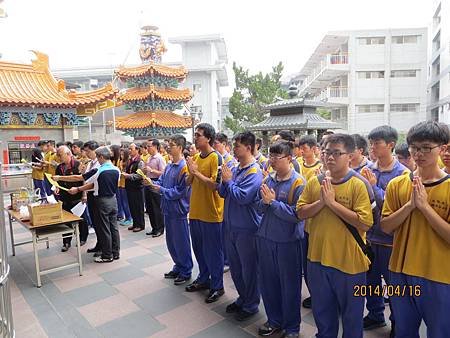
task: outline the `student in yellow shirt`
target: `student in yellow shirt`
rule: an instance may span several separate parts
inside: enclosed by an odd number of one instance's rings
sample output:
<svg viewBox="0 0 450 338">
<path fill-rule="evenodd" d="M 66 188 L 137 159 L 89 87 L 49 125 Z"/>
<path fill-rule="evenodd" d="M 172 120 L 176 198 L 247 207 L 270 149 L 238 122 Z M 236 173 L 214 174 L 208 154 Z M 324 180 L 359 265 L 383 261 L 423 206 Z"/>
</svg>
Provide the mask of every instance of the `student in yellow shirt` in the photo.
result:
<svg viewBox="0 0 450 338">
<path fill-rule="evenodd" d="M 303 155 L 303 161 L 300 163 L 302 168 L 301 172 L 307 181 L 311 178 L 315 176 L 317 172 L 321 170 L 322 164 L 318 158 L 316 158 L 317 145 L 317 141 L 315 136 L 311 135 L 303 135 L 299 141 L 299 145 Z"/>
<path fill-rule="evenodd" d="M 34 188 L 35 190 L 39 189 L 39 191 L 41 198 L 46 198 L 46 191 L 44 181 L 45 164 L 44 159 L 44 155 L 47 151 L 48 143 L 47 141 L 38 141 L 38 147 L 33 149 L 32 154 L 31 160 L 32 164 L 32 176 Z"/>
<path fill-rule="evenodd" d="M 144 141 L 143 143 L 139 145 L 139 152 L 141 159 L 144 163 L 148 163 L 147 162 L 151 155 L 149 154 L 148 149 L 149 143 Z"/>
<path fill-rule="evenodd" d="M 418 168 L 412 175 L 402 175 L 392 180 L 387 186 L 382 214 L 381 227 L 384 232 L 394 235 L 393 247 L 389 265 L 392 292 L 391 303 L 395 313 L 396 325 L 396 337 L 419 337 L 419 328 L 423 319 L 426 325 L 428 337 L 450 337 L 449 313 L 450 305 L 450 193 L 450 176 L 440 169 L 438 162 L 439 155 L 445 152 L 450 139 L 448 126 L 434 121 L 426 121 L 413 126 L 407 134 L 407 143 Z"/>
<path fill-rule="evenodd" d="M 207 123 L 202 123 L 196 126 L 194 137 L 195 146 L 200 152 L 196 159 L 188 157 L 187 162 L 189 173 L 186 183 L 191 185 L 190 209 L 189 217 L 193 250 L 199 266 L 199 274 L 196 280 L 185 288 L 187 292 L 192 292 L 209 289 L 209 293 L 205 300 L 206 303 L 211 303 L 216 301 L 224 294 L 223 279 L 224 260 L 222 238 L 222 229 L 224 201 L 218 194 L 217 188 L 221 181 L 221 168 L 223 161 L 222 156 L 212 148 L 216 134 L 213 126 Z"/>
<path fill-rule="evenodd" d="M 55 149 L 55 145 L 54 141 L 49 141 L 47 151 L 44 156 L 44 171 L 52 176 L 55 175 L 56 169 L 56 168 L 59 163 L 58 157 Z M 52 186 L 46 178 L 44 178 L 44 184 L 46 193 L 48 196 L 53 194 L 52 190 L 51 189 Z"/>
<path fill-rule="evenodd" d="M 337 337 L 339 328 L 339 314 L 342 318 L 343 330 L 343 338 L 363 337 L 363 323 L 364 297 L 355 297 L 355 288 L 365 284 L 370 261 L 366 255 L 366 244 L 358 245 L 357 238 L 365 244 L 365 232 L 373 225 L 372 205 L 373 193 L 368 183 L 355 172 L 348 167 L 356 144 L 350 135 L 335 134 L 327 138 L 324 157 L 330 176 L 320 175 L 309 180 L 297 204 L 297 214 L 300 219 L 309 219 L 306 228 L 309 234 L 308 261 L 308 273 L 309 287 L 313 301 L 312 308 L 314 317 L 318 330 L 317 337 Z"/>
</svg>

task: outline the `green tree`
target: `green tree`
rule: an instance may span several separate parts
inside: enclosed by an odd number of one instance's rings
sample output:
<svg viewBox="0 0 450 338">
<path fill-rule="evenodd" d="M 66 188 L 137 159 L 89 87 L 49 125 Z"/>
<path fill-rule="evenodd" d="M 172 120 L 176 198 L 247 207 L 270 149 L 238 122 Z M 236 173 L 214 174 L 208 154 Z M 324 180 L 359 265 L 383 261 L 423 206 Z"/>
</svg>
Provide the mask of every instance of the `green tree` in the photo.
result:
<svg viewBox="0 0 450 338">
<path fill-rule="evenodd" d="M 261 72 L 254 75 L 249 74 L 249 70 L 239 66 L 234 61 L 233 68 L 235 79 L 236 87 L 229 102 L 229 109 L 232 117 L 226 117 L 224 121 L 227 128 L 231 129 L 235 133 L 244 130 L 247 126 L 254 125 L 264 120 L 267 112 L 263 110 L 263 106 L 274 102 L 277 97 L 284 98 L 288 97 L 287 92 L 281 88 L 281 84 L 280 80 L 282 76 L 283 66 L 280 61 L 277 66 L 272 67 L 272 72 L 265 74 Z"/>
<path fill-rule="evenodd" d="M 318 116 L 319 115 L 323 118 L 329 120 L 331 120 L 331 111 L 329 109 L 323 108 L 317 108 L 316 112 L 317 112 Z"/>
</svg>

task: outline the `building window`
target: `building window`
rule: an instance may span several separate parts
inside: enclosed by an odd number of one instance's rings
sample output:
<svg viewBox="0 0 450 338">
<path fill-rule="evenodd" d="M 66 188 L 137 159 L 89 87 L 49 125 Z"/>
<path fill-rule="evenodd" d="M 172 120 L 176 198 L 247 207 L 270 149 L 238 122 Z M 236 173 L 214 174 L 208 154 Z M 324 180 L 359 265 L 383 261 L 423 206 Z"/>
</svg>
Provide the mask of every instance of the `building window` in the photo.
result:
<svg viewBox="0 0 450 338">
<path fill-rule="evenodd" d="M 391 104 L 390 107 L 390 111 L 393 112 L 418 112 L 419 110 L 419 104 L 417 103 L 408 103 L 406 104 Z"/>
<path fill-rule="evenodd" d="M 191 106 L 191 112 L 200 113 L 202 112 L 202 106 L 200 105 L 198 106 Z"/>
<path fill-rule="evenodd" d="M 391 71 L 391 76 L 392 78 L 409 77 L 416 77 L 417 75 L 417 70 L 395 70 Z"/>
<path fill-rule="evenodd" d="M 384 104 L 373 104 L 371 105 L 356 105 L 356 109 L 358 113 L 366 113 L 379 112 L 383 112 L 384 110 Z"/>
<path fill-rule="evenodd" d="M 380 78 L 384 78 L 384 71 L 361 71 L 356 73 L 358 73 L 358 78 L 361 79 L 371 79 Z"/>
<path fill-rule="evenodd" d="M 395 44 L 408 44 L 406 43 L 414 44 L 418 42 L 418 36 L 416 35 L 408 35 L 406 36 L 393 36 L 392 39 L 392 43 Z"/>
<path fill-rule="evenodd" d="M 363 38 L 358 38 L 360 46 L 361 45 L 375 45 L 384 44 L 385 42 L 385 37 L 367 37 Z"/>
<path fill-rule="evenodd" d="M 200 92 L 201 90 L 201 84 L 197 83 L 194 83 L 193 86 L 193 91 L 196 92 Z"/>
</svg>

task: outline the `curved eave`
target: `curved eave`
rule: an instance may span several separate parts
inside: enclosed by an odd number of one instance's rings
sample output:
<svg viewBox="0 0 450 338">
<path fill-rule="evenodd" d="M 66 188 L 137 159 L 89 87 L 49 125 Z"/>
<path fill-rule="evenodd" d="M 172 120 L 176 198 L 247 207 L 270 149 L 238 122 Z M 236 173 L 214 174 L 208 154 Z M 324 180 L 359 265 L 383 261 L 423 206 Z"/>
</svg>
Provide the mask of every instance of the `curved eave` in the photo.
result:
<svg viewBox="0 0 450 338">
<path fill-rule="evenodd" d="M 121 130 L 130 129 L 141 129 L 150 127 L 175 128 L 182 128 L 184 129 L 192 127 L 192 121 L 190 117 L 186 117 L 178 115 L 172 112 L 158 111 L 154 111 L 152 112 L 139 112 L 135 113 L 125 116 L 116 118 L 116 128 Z"/>
<path fill-rule="evenodd" d="M 187 69 L 183 66 L 177 67 L 168 66 L 157 64 L 149 63 L 151 64 L 146 64 L 136 67 L 129 68 L 123 67 L 119 68 L 115 73 L 121 80 L 125 80 L 129 78 L 136 78 L 155 74 L 171 78 L 175 78 L 181 81 L 185 79 L 188 73 Z"/>
<path fill-rule="evenodd" d="M 167 88 L 163 90 L 158 89 L 152 85 L 150 87 L 142 88 L 130 88 L 123 94 L 116 99 L 120 102 L 128 102 L 148 99 L 151 98 L 157 98 L 165 100 L 170 100 L 174 101 L 187 102 L 191 100 L 193 96 L 189 89 L 179 89 Z"/>
</svg>

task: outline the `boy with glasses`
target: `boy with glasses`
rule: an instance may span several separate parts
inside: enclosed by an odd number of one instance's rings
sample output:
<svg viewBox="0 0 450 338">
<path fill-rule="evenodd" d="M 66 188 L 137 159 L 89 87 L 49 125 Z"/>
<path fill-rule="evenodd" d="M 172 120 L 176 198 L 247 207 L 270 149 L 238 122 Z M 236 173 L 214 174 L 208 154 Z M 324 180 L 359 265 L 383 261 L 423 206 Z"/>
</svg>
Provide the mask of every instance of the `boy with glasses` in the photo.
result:
<svg viewBox="0 0 450 338">
<path fill-rule="evenodd" d="M 302 263 L 300 240 L 303 235 L 303 223 L 296 217 L 295 205 L 303 190 L 305 183 L 304 178 L 291 168 L 293 143 L 282 141 L 278 141 L 270 146 L 270 151 L 269 161 L 274 170 L 264 181 L 259 193 L 258 210 L 262 217 L 256 236 L 259 278 L 262 297 L 267 316 L 267 322 L 259 328 L 258 335 L 268 336 L 284 329 L 284 337 L 294 338 L 298 337 L 300 325 L 301 276 Z"/>
<path fill-rule="evenodd" d="M 417 170 L 411 175 L 403 175 L 392 180 L 387 187 L 381 222 L 382 231 L 394 235 L 393 247 L 389 265 L 391 284 L 395 293 L 390 300 L 395 313 L 396 325 L 396 337 L 419 337 L 419 328 L 423 319 L 426 325 L 428 337 L 450 337 L 450 326 L 448 320 L 448 312 L 450 308 L 450 194 L 450 176 L 439 168 L 438 157 L 445 152 L 450 139 L 448 126 L 434 121 L 424 121 L 412 127 L 406 136 L 409 150 L 417 165 Z"/>
<path fill-rule="evenodd" d="M 156 193 L 161 194 L 161 207 L 164 218 L 164 222 L 166 229 L 166 241 L 169 252 L 175 264 L 171 271 L 163 275 L 166 279 L 174 279 L 174 285 L 181 285 L 185 283 L 190 279 L 193 265 L 191 253 L 191 249 L 187 216 L 189 209 L 189 195 L 186 180 L 188 170 L 183 154 L 186 142 L 185 137 L 181 135 L 175 135 L 169 138 L 168 149 L 173 161 L 166 166 L 164 172 L 155 184 L 151 185 L 151 189 Z"/>
<path fill-rule="evenodd" d="M 217 192 L 217 188 L 221 181 L 222 157 L 212 146 L 216 137 L 214 127 L 207 123 L 202 123 L 196 126 L 194 137 L 195 147 L 201 152 L 195 159 L 188 157 L 187 162 L 189 173 L 186 184 L 191 185 L 190 210 L 189 215 L 193 250 L 199 266 L 199 275 L 195 281 L 186 287 L 186 292 L 192 292 L 209 289 L 209 293 L 205 300 L 207 304 L 217 301 L 224 293 L 223 280 L 224 258 L 223 253 L 222 232 L 223 210 L 224 202 Z"/>
<path fill-rule="evenodd" d="M 352 231 L 356 231 L 361 241 L 365 243 L 365 233 L 373 224 L 371 200 L 373 193 L 365 180 L 348 166 L 355 148 L 354 140 L 350 135 L 334 134 L 327 138 L 324 153 L 327 168 L 330 176 L 322 175 L 309 180 L 297 204 L 297 214 L 300 219 L 308 219 L 307 228 L 309 235 L 308 260 L 308 283 L 313 301 L 312 308 L 314 317 L 318 330 L 317 337 L 337 337 L 339 328 L 339 315 L 342 315 L 343 338 L 363 337 L 363 317 L 364 298 L 354 296 L 355 286 L 364 285 L 366 278 L 366 272 L 369 268 L 370 261 L 361 247 Z"/>
<path fill-rule="evenodd" d="M 396 130 L 388 125 L 377 127 L 370 132 L 368 136 L 370 147 L 377 159 L 374 163 L 365 167 L 361 170 L 361 175 L 368 180 L 374 192 L 376 204 L 374 211 L 374 226 L 367 232 L 367 238 L 371 245 L 374 255 L 374 260 L 371 271 L 367 273 L 367 284 L 371 289 L 382 288 L 382 275 L 387 285 L 389 282 L 389 274 L 388 270 L 389 260 L 392 250 L 392 236 L 388 235 L 381 231 L 380 225 L 381 211 L 383 207 L 385 191 L 389 182 L 396 177 L 410 172 L 409 170 L 398 161 L 393 155 L 393 151 L 398 138 L 398 134 Z M 369 314 L 364 318 L 364 329 L 369 330 L 384 326 L 386 326 L 384 314 L 385 306 L 383 294 L 371 294 L 366 297 L 367 301 L 366 306 Z M 391 309 L 391 313 L 390 317 L 391 325 L 391 336 L 395 336 L 395 314 Z"/>
</svg>

